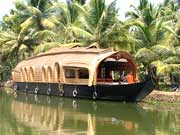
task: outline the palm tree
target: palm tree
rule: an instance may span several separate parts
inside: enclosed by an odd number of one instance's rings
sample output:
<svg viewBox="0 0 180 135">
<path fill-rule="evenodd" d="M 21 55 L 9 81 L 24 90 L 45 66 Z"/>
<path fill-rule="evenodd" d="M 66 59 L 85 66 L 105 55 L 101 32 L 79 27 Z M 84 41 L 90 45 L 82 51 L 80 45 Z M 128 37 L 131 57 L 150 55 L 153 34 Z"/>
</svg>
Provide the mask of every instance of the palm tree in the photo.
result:
<svg viewBox="0 0 180 135">
<path fill-rule="evenodd" d="M 77 2 L 71 1 L 67 1 L 67 3 L 61 2 L 56 2 L 52 8 L 51 9 L 56 12 L 55 15 L 56 18 L 58 18 L 58 25 L 52 32 L 45 30 L 42 32 L 40 31 L 36 34 L 34 34 L 34 37 L 41 37 L 41 35 L 43 36 L 45 37 L 46 40 L 43 40 L 40 45 L 38 45 L 35 49 L 35 54 L 46 51 L 51 48 L 56 47 L 67 46 L 80 45 L 79 41 L 78 43 L 78 38 L 75 36 L 74 31 L 75 31 L 78 33 L 82 33 L 84 30 L 79 27 L 79 25 L 78 18 L 83 14 L 84 10 L 82 6 Z M 46 34 L 44 31 L 48 32 L 47 33 L 47 36 L 44 36 Z M 48 38 L 50 38 L 48 41 L 47 43 L 47 40 Z"/>
<path fill-rule="evenodd" d="M 59 3 L 57 7 L 58 10 L 59 8 L 59 12 L 58 19 L 59 17 L 60 26 L 59 28 L 61 33 L 61 37 L 63 37 L 64 41 L 63 43 L 79 42 L 85 44 L 83 45 L 87 45 L 95 43 L 99 45 L 101 47 L 112 47 L 112 46 L 117 49 L 119 48 L 119 43 L 124 44 L 127 40 L 128 42 L 128 33 L 126 28 L 123 23 L 118 20 L 117 17 L 117 13 L 118 11 L 115 6 L 116 5 L 116 1 L 114 1 L 109 5 L 107 7 L 104 0 L 91 0 L 90 2 L 83 6 L 78 3 L 79 2 L 73 1 L 65 3 Z"/>
<path fill-rule="evenodd" d="M 55 9 L 56 13 L 56 17 L 57 17 L 59 21 L 59 25 L 55 31 L 56 31 L 57 35 L 61 35 L 51 43 L 45 43 L 36 48 L 36 53 L 47 50 L 48 49 L 52 47 L 65 45 L 66 46 L 72 43 L 83 45 L 87 45 L 95 43 L 99 45 L 101 47 L 113 47 L 117 49 L 127 48 L 127 43 L 130 39 L 132 37 L 127 34 L 129 34 L 127 28 L 125 24 L 117 19 L 117 10 L 115 7 L 116 2 L 115 1 L 110 4 L 111 5 L 106 6 L 104 0 L 92 0 L 87 5 L 83 5 L 83 6 L 76 1 L 69 1 L 66 3 L 60 2 L 62 3 L 56 3 L 53 8 Z"/>
<path fill-rule="evenodd" d="M 19 59 L 23 59 L 31 54 L 33 49 L 33 45 L 36 45 L 40 43 L 37 37 L 35 37 L 35 33 L 37 36 L 37 32 L 35 32 L 37 27 L 31 27 L 29 30 L 29 24 L 33 24 L 29 22 L 32 18 L 30 20 L 29 15 L 30 13 L 34 13 L 34 14 L 38 13 L 38 9 L 37 11 L 36 8 L 31 7 L 27 7 L 25 4 L 16 2 L 16 9 L 11 10 L 10 15 L 8 15 L 4 16 L 2 25 L 2 29 L 0 32 L 0 48 L 1 48 L 0 52 L 1 64 L 0 64 L 2 69 L 5 69 L 6 66 L 2 63 L 11 63 L 12 60 L 13 62 L 15 57 L 15 63 L 18 63 Z"/>
<path fill-rule="evenodd" d="M 23 35 L 23 37 L 22 38 L 19 34 L 9 30 L 5 31 L 1 31 L 0 34 L 0 49 L 1 47 L 0 53 L 1 61 L 3 62 L 7 61 L 12 58 L 16 58 L 16 63 L 18 63 L 19 59 L 23 59 L 27 56 L 28 56 L 26 52 L 31 52 L 33 50 L 32 45 L 33 44 L 35 44 L 35 41 L 30 37 L 32 36 Z"/>
<path fill-rule="evenodd" d="M 57 17 L 59 21 L 59 25 L 57 29 L 59 30 L 61 36 L 58 37 L 62 40 L 62 43 L 69 43 L 78 42 L 78 39 L 76 35 L 75 37 L 75 32 L 79 34 L 81 34 L 83 31 L 84 36 L 88 36 L 85 34 L 87 34 L 80 26 L 79 19 L 85 11 L 85 10 L 82 5 L 78 4 L 79 3 L 73 1 L 71 2 L 66 2 L 68 3 L 60 2 L 62 3 L 57 3 L 55 7 L 57 13 Z"/>
<path fill-rule="evenodd" d="M 21 51 L 21 48 L 26 48 L 24 47 L 28 48 L 22 50 L 33 50 L 33 46 L 42 43 L 50 42 L 56 39 L 54 39 L 57 35 L 51 30 L 55 29 L 56 23 L 58 23 L 58 21 L 54 14 L 53 14 L 55 11 L 52 6 L 53 6 L 55 0 L 53 1 L 52 1 L 31 0 L 26 3 L 16 1 L 15 6 L 16 4 L 16 9 L 11 11 L 10 15 L 4 17 L 3 26 L 3 30 L 0 37 L 1 39 L 0 43 L 3 49 L 4 47 L 6 51 L 6 58 L 8 58 L 8 56 L 16 56 L 16 61 L 18 64 L 19 58 L 19 51 Z M 3 58 L 5 58 L 5 55 L 3 55 Z"/>
<path fill-rule="evenodd" d="M 11 75 L 11 72 L 9 71 L 12 71 L 15 65 L 15 61 L 11 60 L 7 60 L 9 61 L 1 62 L 0 63 L 0 82 L 3 82 L 7 80 L 10 80 L 11 76 L 10 78 Z"/>
<path fill-rule="evenodd" d="M 157 69 L 157 72 L 159 76 L 168 72 L 168 73 L 173 72 L 175 68 L 179 68 L 179 66 L 178 61 L 172 61 L 169 63 L 170 59 L 172 59 L 171 57 L 175 58 L 177 55 L 175 51 L 174 53 L 174 46 L 170 43 L 171 41 L 171 36 L 168 35 L 173 35 L 174 37 L 178 37 L 176 33 L 173 29 L 174 22 L 176 19 L 175 20 L 175 15 L 177 12 L 177 8 L 171 4 L 166 3 L 157 7 L 155 7 L 150 3 L 147 2 L 147 0 L 140 0 L 140 6 L 137 8 L 134 7 L 134 12 L 128 12 L 128 14 L 131 18 L 127 21 L 134 29 L 133 33 L 135 38 L 136 38 L 140 41 L 136 43 L 136 52 L 135 54 L 137 61 L 138 59 L 141 64 L 142 62 L 144 66 L 147 70 L 150 66 L 154 65 Z M 170 14 L 166 11 L 170 9 L 171 9 L 171 14 Z"/>
<path fill-rule="evenodd" d="M 116 1 L 114 1 L 107 6 L 106 7 L 105 0 L 91 0 L 88 4 L 86 8 L 85 6 L 86 10 L 85 17 L 83 18 L 81 18 L 81 22 L 83 25 L 83 29 L 85 29 L 88 34 L 89 32 L 89 36 L 86 40 L 85 38 L 85 42 L 90 43 L 96 43 L 101 47 L 109 47 L 114 43 L 115 44 L 119 43 L 118 42 L 118 38 L 115 42 L 113 39 L 113 36 L 116 36 L 120 27 L 121 29 L 122 27 L 123 26 L 119 27 L 121 23 L 118 21 L 117 16 L 118 11 L 115 6 L 116 6 Z M 111 45 L 110 44 L 111 42 Z"/>
<path fill-rule="evenodd" d="M 20 34 L 27 33 L 27 32 L 36 34 L 35 35 L 35 36 L 40 35 L 43 40 L 44 40 L 47 39 L 42 37 L 47 37 L 43 35 L 48 35 L 53 36 L 57 34 L 53 33 L 53 30 L 55 30 L 58 23 L 58 21 L 55 15 L 55 11 L 53 7 L 56 1 L 55 0 L 51 1 L 47 0 L 30 0 L 30 1 L 26 3 L 18 2 L 15 3 L 20 15 L 27 18 L 21 23 L 21 29 Z M 48 38 L 47 40 L 49 41 L 52 38 Z M 38 41 L 38 38 L 37 39 Z"/>
</svg>

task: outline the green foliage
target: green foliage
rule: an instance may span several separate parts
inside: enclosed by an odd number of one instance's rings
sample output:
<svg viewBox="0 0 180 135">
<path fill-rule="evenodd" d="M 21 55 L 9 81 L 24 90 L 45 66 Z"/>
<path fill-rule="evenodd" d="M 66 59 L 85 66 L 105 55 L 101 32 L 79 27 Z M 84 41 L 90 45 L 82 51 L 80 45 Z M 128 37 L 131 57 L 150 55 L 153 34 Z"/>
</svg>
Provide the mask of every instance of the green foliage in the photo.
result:
<svg viewBox="0 0 180 135">
<path fill-rule="evenodd" d="M 139 0 L 139 5 L 136 7 L 131 4 L 131 9 L 125 15 L 129 18 L 123 22 L 118 19 L 118 9 L 116 7 L 116 0 L 111 2 L 109 5 L 106 5 L 105 0 L 90 0 L 87 4 L 85 0 L 71 0 L 64 2 L 58 2 L 58 0 L 24 0 L 26 1 L 15 0 L 15 9 L 12 9 L 9 14 L 4 16 L 3 20 L 0 24 L 0 69 L 4 72 L 0 72 L 1 80 L 6 80 L 10 78 L 10 73 L 19 60 L 22 60 L 34 55 L 48 50 L 54 47 L 69 46 L 77 45 L 86 46 L 92 44 L 96 44 L 101 48 L 113 47 L 116 50 L 125 50 L 132 54 L 138 62 L 139 78 L 144 79 L 143 74 L 147 73 L 150 67 L 156 67 L 157 75 L 163 83 L 179 83 L 180 69 L 180 16 L 178 4 L 171 0 L 167 0 L 163 3 L 156 6 L 152 5 L 148 0 Z M 165 80 L 164 77 L 169 78 L 168 81 Z M 3 76 L 7 73 L 7 77 Z"/>
<path fill-rule="evenodd" d="M 34 52 L 35 54 L 39 54 L 39 53 L 47 51 L 52 48 L 59 47 L 72 47 L 76 45 L 78 45 L 82 46 L 82 44 L 80 43 L 74 43 L 62 44 L 58 42 L 50 42 L 52 43 L 47 43 L 41 44 L 36 47 L 35 48 Z"/>
<path fill-rule="evenodd" d="M 126 15 L 130 17 L 128 21 L 129 25 L 135 29 L 131 32 L 138 41 L 139 39 L 139 42 L 135 42 L 135 56 L 137 60 L 141 63 L 142 63 L 145 68 L 154 67 L 156 67 L 157 74 L 159 78 L 165 77 L 169 78 L 171 79 L 169 79 L 171 83 L 180 83 L 180 82 L 175 82 L 173 81 L 177 74 L 175 76 L 174 72 L 179 71 L 179 63 L 180 65 L 179 56 L 179 48 L 180 44 L 179 35 L 179 14 L 177 6 L 173 1 L 167 1 L 166 0 L 164 4 L 161 4 L 156 7 L 150 3 L 146 0 L 141 0 L 139 1 L 140 3 L 138 7 L 136 7 L 132 6 L 133 10 L 128 12 Z M 165 80 L 160 80 L 166 83 L 170 83 L 164 79 Z"/>
</svg>

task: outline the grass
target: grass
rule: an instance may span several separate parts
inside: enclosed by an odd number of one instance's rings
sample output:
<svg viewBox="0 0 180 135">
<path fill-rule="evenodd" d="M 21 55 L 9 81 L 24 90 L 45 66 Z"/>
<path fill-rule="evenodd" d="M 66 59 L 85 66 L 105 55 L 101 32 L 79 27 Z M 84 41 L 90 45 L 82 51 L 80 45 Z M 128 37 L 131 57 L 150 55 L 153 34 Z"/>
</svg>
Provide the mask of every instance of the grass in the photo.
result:
<svg viewBox="0 0 180 135">
<path fill-rule="evenodd" d="M 180 106 L 180 102 L 173 101 L 173 102 L 164 101 L 160 101 L 153 99 L 144 99 L 142 102 L 154 105 L 167 105 Z"/>
</svg>

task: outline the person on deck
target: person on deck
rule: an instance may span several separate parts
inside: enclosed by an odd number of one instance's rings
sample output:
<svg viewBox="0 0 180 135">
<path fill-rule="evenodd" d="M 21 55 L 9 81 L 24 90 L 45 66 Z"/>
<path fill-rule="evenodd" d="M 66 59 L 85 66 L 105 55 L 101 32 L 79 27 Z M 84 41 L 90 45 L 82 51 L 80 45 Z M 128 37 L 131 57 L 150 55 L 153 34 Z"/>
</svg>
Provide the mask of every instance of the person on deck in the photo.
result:
<svg viewBox="0 0 180 135">
<path fill-rule="evenodd" d="M 132 71 L 131 71 L 127 74 L 126 79 L 129 84 L 134 83 L 134 79 Z"/>
</svg>

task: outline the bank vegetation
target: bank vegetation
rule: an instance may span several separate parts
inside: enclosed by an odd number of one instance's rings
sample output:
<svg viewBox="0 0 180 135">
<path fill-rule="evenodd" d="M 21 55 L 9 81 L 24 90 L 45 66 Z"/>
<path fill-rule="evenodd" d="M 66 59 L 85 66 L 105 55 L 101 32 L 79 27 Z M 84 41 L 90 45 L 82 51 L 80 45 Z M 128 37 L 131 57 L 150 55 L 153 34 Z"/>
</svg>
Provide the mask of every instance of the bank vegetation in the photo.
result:
<svg viewBox="0 0 180 135">
<path fill-rule="evenodd" d="M 48 50 L 53 47 L 72 46 L 77 44 L 81 46 L 87 46 L 91 44 L 95 44 L 102 48 L 112 47 L 116 50 L 123 50 L 127 51 L 134 56 L 134 57 L 138 62 L 138 79 L 144 79 L 144 75 L 153 68 L 156 68 L 157 84 L 158 82 L 157 89 L 166 89 L 170 90 L 172 86 L 180 84 L 180 3 L 176 0 L 166 0 L 162 3 L 158 5 L 153 5 L 147 0 L 139 0 L 139 5 L 137 6 L 131 5 L 128 12 L 126 14 L 126 20 L 124 21 L 120 20 L 118 14 L 122 10 L 117 8 L 116 0 L 107 5 L 104 0 L 91 0 L 87 2 L 86 0 L 68 0 L 65 2 L 60 2 L 57 0 L 16 0 L 14 2 L 15 8 L 11 9 L 10 12 L 5 15 L 0 23 L 0 80 L 5 81 L 9 80 L 11 75 L 12 70 L 18 62 L 22 60 Z"/>
</svg>

